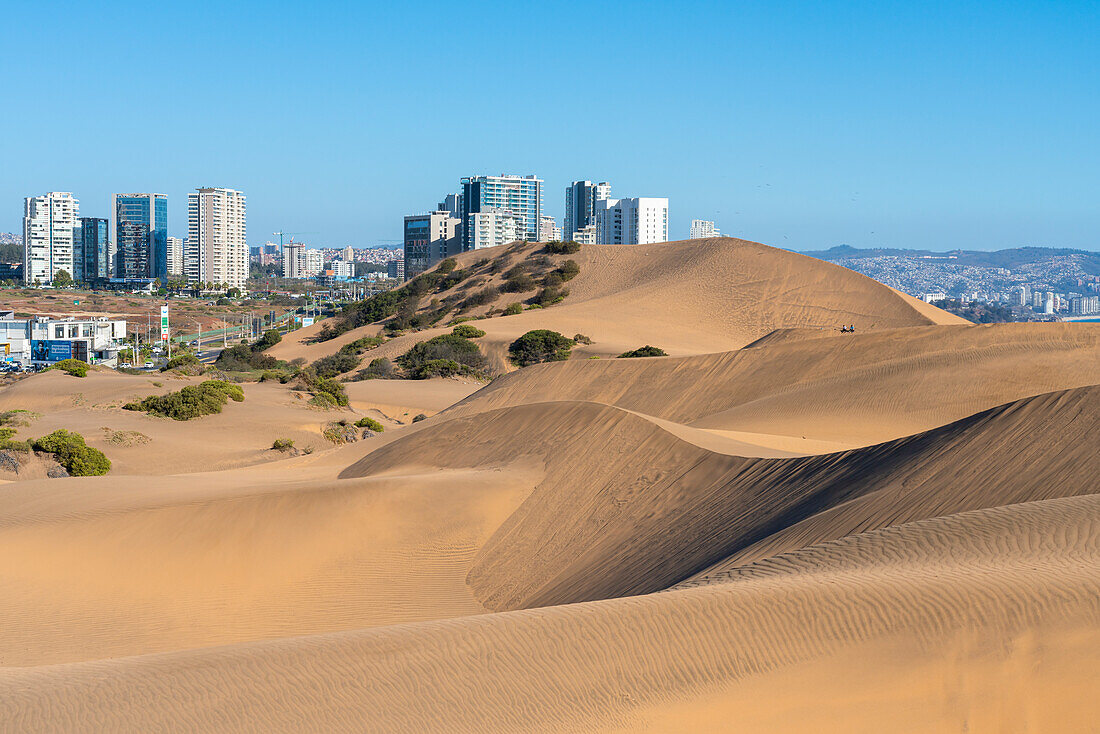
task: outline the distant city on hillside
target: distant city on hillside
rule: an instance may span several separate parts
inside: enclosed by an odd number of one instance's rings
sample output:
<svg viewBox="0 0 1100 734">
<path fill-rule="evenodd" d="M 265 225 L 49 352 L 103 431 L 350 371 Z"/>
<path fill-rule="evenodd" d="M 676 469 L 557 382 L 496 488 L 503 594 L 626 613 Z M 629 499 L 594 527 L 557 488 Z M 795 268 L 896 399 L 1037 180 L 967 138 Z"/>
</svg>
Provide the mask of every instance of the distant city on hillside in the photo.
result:
<svg viewBox="0 0 1100 734">
<path fill-rule="evenodd" d="M 839 245 L 828 250 L 804 252 L 804 254 L 841 265 L 904 292 L 932 303 L 951 301 L 1001 306 L 997 320 L 1035 320 L 1057 316 L 1088 316 L 1100 314 L 1100 253 L 1067 249 L 1027 247 L 990 251 L 957 250 L 946 252 L 893 249 L 861 249 Z"/>
</svg>

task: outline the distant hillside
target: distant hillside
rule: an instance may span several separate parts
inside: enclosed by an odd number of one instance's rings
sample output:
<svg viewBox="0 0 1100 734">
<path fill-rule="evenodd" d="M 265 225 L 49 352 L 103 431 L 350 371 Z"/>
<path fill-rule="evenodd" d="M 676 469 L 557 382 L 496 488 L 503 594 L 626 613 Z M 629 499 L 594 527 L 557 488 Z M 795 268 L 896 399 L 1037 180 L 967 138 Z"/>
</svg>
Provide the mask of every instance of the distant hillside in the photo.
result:
<svg viewBox="0 0 1100 734">
<path fill-rule="evenodd" d="M 1012 248 L 993 251 L 954 250 L 942 251 L 877 248 L 860 249 L 843 244 L 825 250 L 802 252 L 806 255 L 831 262 L 880 257 L 927 258 L 950 258 L 955 264 L 979 267 L 997 267 L 1011 269 L 1022 266 L 1046 261 L 1056 257 L 1081 256 L 1082 264 L 1091 274 L 1100 274 L 1100 252 L 1063 248 L 1029 247 Z M 1085 264 L 1091 265 L 1091 270 Z"/>
</svg>

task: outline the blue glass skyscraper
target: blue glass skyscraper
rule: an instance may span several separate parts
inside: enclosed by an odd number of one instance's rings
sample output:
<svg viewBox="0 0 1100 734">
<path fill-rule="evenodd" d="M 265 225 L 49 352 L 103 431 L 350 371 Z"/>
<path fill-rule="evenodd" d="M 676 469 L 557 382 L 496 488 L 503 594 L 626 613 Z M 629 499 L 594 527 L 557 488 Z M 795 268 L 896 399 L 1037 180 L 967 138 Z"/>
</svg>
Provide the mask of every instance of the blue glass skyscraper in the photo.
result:
<svg viewBox="0 0 1100 734">
<path fill-rule="evenodd" d="M 539 240 L 539 226 L 542 213 L 542 181 L 535 176 L 502 175 L 466 177 L 462 179 L 461 217 L 462 221 L 462 250 L 472 249 L 470 229 L 468 225 L 471 214 L 480 212 L 491 207 L 511 212 L 518 223 L 517 237 L 532 242 Z"/>
<path fill-rule="evenodd" d="M 81 217 L 74 231 L 74 278 L 79 281 L 89 283 L 101 279 L 105 279 L 111 276 L 109 244 L 109 230 L 108 219 Z"/>
<path fill-rule="evenodd" d="M 115 277 L 127 279 L 147 279 L 160 278 L 162 283 L 168 278 L 167 227 L 167 200 L 165 195 L 140 193 L 136 194 L 115 194 L 113 212 L 115 223 L 116 258 L 115 265 Z"/>
</svg>

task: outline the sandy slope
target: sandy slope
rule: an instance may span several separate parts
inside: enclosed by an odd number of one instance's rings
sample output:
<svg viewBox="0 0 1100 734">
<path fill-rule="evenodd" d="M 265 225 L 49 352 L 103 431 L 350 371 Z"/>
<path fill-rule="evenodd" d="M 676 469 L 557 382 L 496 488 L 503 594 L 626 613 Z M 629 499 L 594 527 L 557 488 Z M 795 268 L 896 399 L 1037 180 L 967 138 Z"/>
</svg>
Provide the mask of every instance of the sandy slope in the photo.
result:
<svg viewBox="0 0 1100 734">
<path fill-rule="evenodd" d="M 0 639 L 0 666 L 24 666 L 113 657 L 483 612 L 464 582 L 476 551 L 515 507 L 532 485 L 524 471 L 480 471 L 336 482 L 326 470 L 295 469 L 290 461 L 281 480 L 275 467 L 245 483 L 238 471 L 164 478 L 152 485 L 142 478 L 113 477 L 19 483 L 0 491 L 0 617 L 6 621 Z"/>
<path fill-rule="evenodd" d="M 1022 397 L 1100 383 L 1100 324 L 1004 324 L 984 326 L 942 326 L 905 328 L 814 339 L 782 340 L 732 352 L 674 358 L 578 361 L 534 366 L 503 376 L 447 413 L 457 415 L 548 400 L 580 400 L 612 405 L 700 428 L 802 437 L 842 446 L 863 445 L 916 433 Z"/>
<path fill-rule="evenodd" d="M 1100 671 L 1100 576 L 1100 498 L 1087 496 L 983 510 L 891 528 L 810 548 L 759 564 L 735 582 L 633 598 L 170 654 L 0 672 L 0 718 L 18 731 L 92 730 L 345 731 L 884 731 L 1088 731 L 1098 711 L 1091 689 Z"/>
<path fill-rule="evenodd" d="M 773 552 L 883 525 L 982 507 L 1093 492 L 1100 459 L 1091 443 L 1080 438 L 1100 429 L 1100 386 L 1043 395 L 996 408 L 916 436 L 842 453 L 790 459 L 741 458 L 695 444 L 640 415 L 595 403 L 568 402 L 522 405 L 438 422 L 376 450 L 343 472 L 342 477 L 398 474 L 424 464 L 450 469 L 501 466 L 525 456 L 544 467 L 540 485 L 479 552 L 469 580 L 479 600 L 490 609 L 510 609 L 567 603 L 658 591 L 772 536 L 783 540 Z M 807 522 L 823 513 L 845 507 L 841 518 L 807 531 Z M 959 492 L 959 481 L 967 481 L 968 491 Z"/>
<path fill-rule="evenodd" d="M 581 266 L 580 274 L 568 283 L 570 294 L 564 302 L 550 308 L 476 322 L 488 335 L 479 340 L 499 370 L 510 369 L 504 358 L 507 344 L 530 329 L 549 328 L 570 336 L 581 332 L 594 340 L 594 345 L 577 349 L 577 356 L 613 355 L 647 344 L 658 345 L 671 354 L 694 354 L 737 349 L 779 328 L 797 327 L 829 331 L 854 324 L 859 331 L 905 326 L 966 323 L 961 319 L 924 304 L 859 274 L 827 262 L 731 237 L 631 246 L 585 246 L 572 257 Z M 363 327 L 330 342 L 305 344 L 321 325 L 291 335 L 268 352 L 278 358 L 316 360 L 360 336 L 377 333 L 377 327 Z M 394 358 L 419 341 L 450 330 L 442 327 L 407 335 L 370 352 L 369 356 Z M 495 248 L 458 255 L 460 267 L 483 257 L 509 257 Z M 502 294 L 498 307 L 532 294 Z M 539 245 L 529 245 L 519 255 L 538 253 Z"/>
<path fill-rule="evenodd" d="M 319 411 L 307 405 L 309 395 L 295 392 L 278 383 L 244 383 L 245 402 L 227 404 L 222 413 L 184 422 L 158 418 L 121 409 L 122 404 L 150 395 L 175 391 L 204 378 L 185 378 L 169 375 L 132 376 L 109 371 L 92 371 L 82 380 L 53 370 L 31 376 L 0 389 L 0 410 L 27 409 L 40 415 L 18 431 L 17 438 L 38 437 L 59 428 L 77 431 L 112 460 L 114 475 L 159 475 L 224 469 L 283 459 L 285 455 L 269 450 L 275 439 L 290 438 L 300 447 L 323 451 L 332 447 L 320 434 L 328 421 L 369 415 L 391 427 L 410 422 L 417 413 L 433 414 L 482 387 L 479 382 L 452 380 L 413 382 L 378 380 L 347 384 L 351 407 L 347 410 Z M 37 478 L 41 473 L 29 467 L 17 476 L 7 471 L 0 474 L 6 478 Z M 127 432 L 137 432 L 141 437 L 127 437 Z"/>
</svg>

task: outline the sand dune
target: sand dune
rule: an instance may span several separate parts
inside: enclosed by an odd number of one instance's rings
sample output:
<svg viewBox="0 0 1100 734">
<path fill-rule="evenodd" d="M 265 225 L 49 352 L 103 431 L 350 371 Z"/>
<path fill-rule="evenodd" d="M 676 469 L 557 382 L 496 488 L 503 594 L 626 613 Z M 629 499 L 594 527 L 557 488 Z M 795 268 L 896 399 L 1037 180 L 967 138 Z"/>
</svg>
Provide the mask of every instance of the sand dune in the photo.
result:
<svg viewBox="0 0 1100 734">
<path fill-rule="evenodd" d="M 732 352 L 675 358 L 575 361 L 529 367 L 499 378 L 449 411 L 451 416 L 548 400 L 579 400 L 610 405 L 701 428 L 803 437 L 843 446 L 865 445 L 924 431 L 1013 400 L 1052 391 L 1100 383 L 1100 324 L 1004 324 L 985 326 L 918 327 L 776 343 Z"/>
<path fill-rule="evenodd" d="M 737 581 L 656 595 L 187 652 L 0 672 L 0 719 L 19 731 L 89 730 L 348 731 L 853 731 L 911 730 L 976 731 L 1087 731 L 1096 713 L 1090 690 L 1100 670 L 1094 651 L 1100 640 L 1100 547 L 1100 498 L 1088 496 L 982 510 L 877 531 L 807 549 L 760 564 Z"/>
<path fill-rule="evenodd" d="M 538 487 L 482 548 L 468 580 L 480 601 L 493 610 L 560 604 L 659 591 L 774 535 L 783 541 L 773 552 L 892 523 L 1008 503 L 1093 492 L 1100 461 L 1090 442 L 1072 438 L 1100 428 L 1100 387 L 1049 394 L 1003 406 L 919 435 L 849 452 L 791 459 L 750 459 L 718 453 L 687 441 L 642 416 L 604 405 L 570 402 L 525 405 L 441 421 L 376 450 L 343 472 L 342 477 L 397 474 L 425 463 L 448 469 L 501 466 L 527 456 L 544 467 Z M 843 505 L 842 517 L 807 529 L 809 519 Z"/>
<path fill-rule="evenodd" d="M 831 331 L 854 324 L 859 331 L 917 325 L 966 323 L 961 319 L 916 300 L 845 268 L 797 254 L 734 238 L 717 238 L 631 246 L 583 246 L 572 258 L 580 265 L 580 274 L 568 283 L 570 294 L 559 306 L 477 321 L 487 335 L 479 340 L 498 370 L 512 369 L 505 359 L 507 344 L 530 329 L 549 328 L 571 337 L 578 332 L 593 338 L 595 344 L 575 350 L 578 357 L 615 355 L 646 344 L 658 345 L 674 356 L 734 350 L 783 327 Z M 310 362 L 338 350 L 342 345 L 361 336 L 377 334 L 378 326 L 362 327 L 329 342 L 306 344 L 321 329 L 319 325 L 289 336 L 267 352 L 280 359 L 303 358 Z M 370 356 L 393 358 L 409 349 L 413 344 L 450 329 L 438 328 L 405 335 L 369 352 Z M 457 255 L 460 268 L 484 257 L 523 258 L 542 247 L 533 243 L 511 256 L 498 247 Z M 497 306 L 534 294 L 503 294 Z"/>
</svg>

